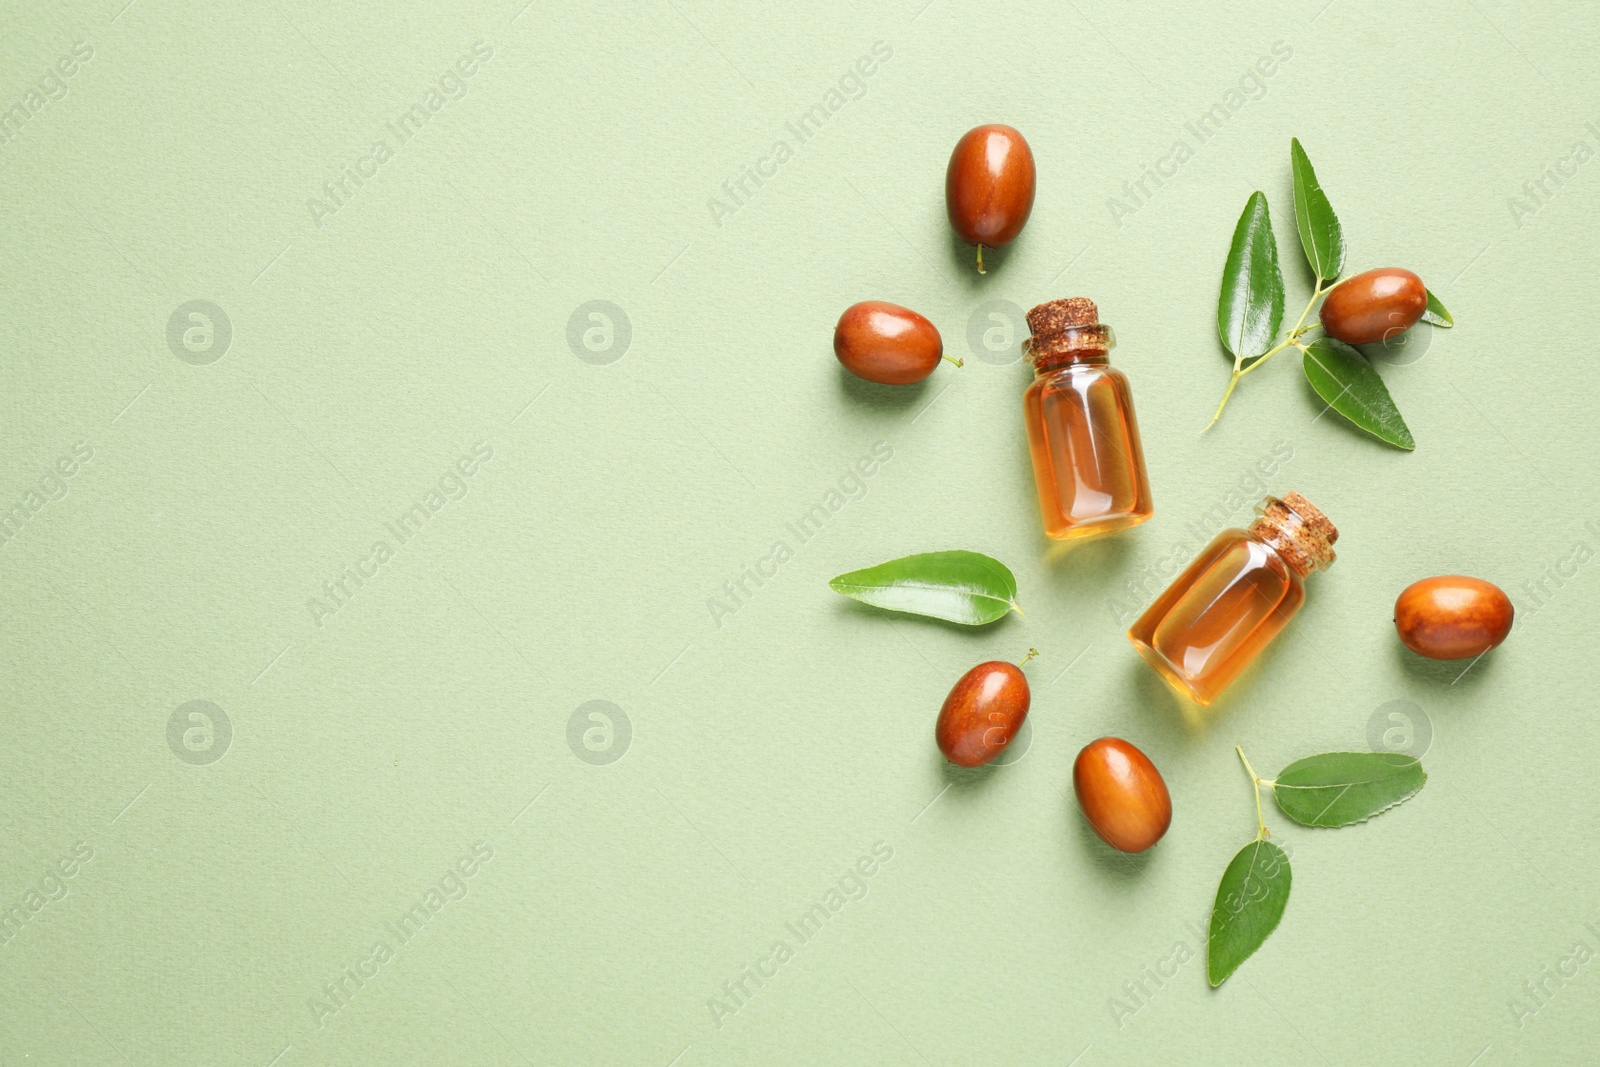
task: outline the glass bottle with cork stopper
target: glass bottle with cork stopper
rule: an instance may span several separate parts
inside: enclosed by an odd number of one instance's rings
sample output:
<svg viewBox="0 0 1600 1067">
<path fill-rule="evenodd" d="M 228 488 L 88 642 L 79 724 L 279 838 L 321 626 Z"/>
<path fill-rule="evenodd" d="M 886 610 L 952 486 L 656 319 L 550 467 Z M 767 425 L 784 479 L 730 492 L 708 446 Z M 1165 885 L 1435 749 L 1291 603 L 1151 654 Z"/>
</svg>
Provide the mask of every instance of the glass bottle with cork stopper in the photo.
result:
<svg viewBox="0 0 1600 1067">
<path fill-rule="evenodd" d="M 1132 644 L 1172 686 L 1201 705 L 1210 705 L 1286 626 L 1305 602 L 1304 581 L 1313 571 L 1327 568 L 1336 558 L 1332 547 L 1339 533 L 1325 515 L 1297 492 L 1287 492 L 1280 498 L 1268 495 L 1257 509 L 1259 516 L 1247 529 L 1228 529 L 1219 534 L 1147 609 L 1127 632 Z"/>
<path fill-rule="evenodd" d="M 1097 307 L 1089 298 L 1075 297 L 1042 303 L 1026 313 L 1031 335 L 1024 348 L 1034 362 L 1035 378 L 1024 394 L 1025 421 L 1045 532 L 1054 539 L 1068 539 L 1115 531 L 1139 524 L 1153 516 L 1153 506 L 1127 377 L 1109 365 L 1108 354 L 1116 342 L 1110 326 L 1099 323 Z"/>
</svg>

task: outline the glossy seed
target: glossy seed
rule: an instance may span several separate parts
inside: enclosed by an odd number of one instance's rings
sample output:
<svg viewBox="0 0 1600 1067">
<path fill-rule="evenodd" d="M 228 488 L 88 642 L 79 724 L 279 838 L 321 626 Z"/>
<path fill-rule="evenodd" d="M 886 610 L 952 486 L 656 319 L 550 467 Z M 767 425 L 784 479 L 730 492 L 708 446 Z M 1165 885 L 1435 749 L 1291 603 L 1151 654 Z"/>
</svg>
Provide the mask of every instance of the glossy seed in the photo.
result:
<svg viewBox="0 0 1600 1067">
<path fill-rule="evenodd" d="M 978 246 L 978 270 L 983 273 L 982 248 L 1000 248 L 1014 239 L 1028 220 L 1035 197 L 1036 177 L 1034 158 L 1026 141 L 1017 129 L 1004 125 L 983 125 L 970 130 L 959 140 L 949 160 L 946 178 L 947 213 L 953 230 L 964 243 Z"/>
<path fill-rule="evenodd" d="M 1425 579 L 1408 586 L 1396 600 L 1393 622 L 1402 641 L 1413 652 L 1432 659 L 1455 660 L 1476 657 L 1499 645 L 1509 633 L 1513 622 L 1514 608 L 1508 596 L 1493 583 L 1466 576 L 1448 575 Z"/>
<path fill-rule="evenodd" d="M 1001 754 L 1019 731 L 1028 713 L 1031 697 L 1028 681 L 1017 665 L 1003 661 L 991 661 L 977 665 L 960 678 L 944 700 L 936 725 L 936 743 L 948 761 L 963 767 L 976 767 L 986 764 Z"/>
<path fill-rule="evenodd" d="M 1171 822 L 1172 810 L 1170 796 L 1161 775 L 1152 762 L 1135 746 L 1121 739 L 1106 737 L 1090 743 L 1078 754 L 1073 771 L 1073 783 L 1079 806 L 1094 832 L 1108 845 L 1127 853 L 1141 852 L 1153 846 L 1166 832 Z"/>
<path fill-rule="evenodd" d="M 1373 344 L 1393 338 L 1418 323 L 1427 306 L 1427 291 L 1421 279 L 1410 271 L 1399 268 L 1378 268 L 1354 276 L 1339 284 L 1325 298 L 1320 311 L 1320 320 L 1327 335 L 1349 344 Z"/>
<path fill-rule="evenodd" d="M 942 357 L 942 339 L 937 329 L 925 316 L 901 306 L 883 301 L 864 301 L 848 307 L 837 322 L 833 340 L 835 356 L 845 368 L 861 378 L 882 384 L 899 385 L 920 382 L 932 373 Z"/>
</svg>

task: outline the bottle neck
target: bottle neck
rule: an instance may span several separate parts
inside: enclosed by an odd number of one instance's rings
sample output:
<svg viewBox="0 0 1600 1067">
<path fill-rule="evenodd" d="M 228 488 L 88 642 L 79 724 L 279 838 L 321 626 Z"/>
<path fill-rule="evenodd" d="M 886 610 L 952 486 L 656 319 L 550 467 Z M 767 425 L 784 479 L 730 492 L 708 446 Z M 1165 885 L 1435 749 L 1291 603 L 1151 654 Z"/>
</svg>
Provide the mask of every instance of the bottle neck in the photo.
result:
<svg viewBox="0 0 1600 1067">
<path fill-rule="evenodd" d="M 1031 353 L 1036 376 L 1042 377 L 1073 366 L 1106 366 L 1110 362 L 1107 351 L 1080 350 L 1069 353 Z"/>
<path fill-rule="evenodd" d="M 1311 572 L 1327 568 L 1336 558 L 1333 547 L 1339 532 L 1323 513 L 1298 493 L 1288 492 L 1282 498 L 1267 496 L 1258 508 L 1259 517 L 1252 522 L 1246 531 L 1250 536 L 1273 549 L 1304 580 Z"/>
</svg>

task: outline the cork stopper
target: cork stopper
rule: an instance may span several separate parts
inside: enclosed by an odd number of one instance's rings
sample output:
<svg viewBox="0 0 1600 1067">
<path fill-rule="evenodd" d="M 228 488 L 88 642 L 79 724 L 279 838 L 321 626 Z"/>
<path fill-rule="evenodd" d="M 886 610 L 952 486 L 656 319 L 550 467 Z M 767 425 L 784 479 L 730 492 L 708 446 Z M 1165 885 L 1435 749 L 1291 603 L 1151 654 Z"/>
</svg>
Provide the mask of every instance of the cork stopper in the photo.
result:
<svg viewBox="0 0 1600 1067">
<path fill-rule="evenodd" d="M 1315 570 L 1326 569 L 1336 558 L 1333 546 L 1338 537 L 1338 530 L 1323 513 L 1298 492 L 1285 492 L 1282 498 L 1267 496 L 1257 510 L 1260 516 L 1249 526 L 1249 532 L 1278 552 L 1303 579 Z"/>
<path fill-rule="evenodd" d="M 1059 333 L 1068 327 L 1098 324 L 1098 310 L 1093 301 L 1083 297 L 1070 297 L 1039 304 L 1027 313 L 1026 318 L 1031 332 L 1037 339 Z"/>
<path fill-rule="evenodd" d="M 1038 304 L 1025 315 L 1032 335 L 1023 347 L 1038 363 L 1041 357 L 1105 355 L 1115 344 L 1114 336 L 1109 326 L 1099 323 L 1097 307 L 1093 301 L 1084 297 L 1071 297 Z"/>
</svg>

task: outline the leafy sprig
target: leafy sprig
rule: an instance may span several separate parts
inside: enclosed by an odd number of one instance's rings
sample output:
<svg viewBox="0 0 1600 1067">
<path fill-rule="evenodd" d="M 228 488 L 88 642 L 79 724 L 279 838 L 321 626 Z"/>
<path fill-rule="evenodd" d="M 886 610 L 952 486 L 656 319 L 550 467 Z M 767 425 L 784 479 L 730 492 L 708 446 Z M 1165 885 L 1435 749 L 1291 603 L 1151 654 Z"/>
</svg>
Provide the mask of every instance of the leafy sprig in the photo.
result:
<svg viewBox="0 0 1600 1067">
<path fill-rule="evenodd" d="M 1335 288 L 1344 269 L 1346 250 L 1342 227 L 1299 139 L 1291 139 L 1295 219 L 1302 249 L 1316 280 L 1311 296 L 1293 326 L 1280 337 L 1286 295 L 1266 196 L 1258 190 L 1251 195 L 1237 223 L 1224 269 L 1218 304 L 1218 335 L 1234 363 L 1229 383 L 1207 428 L 1216 423 L 1240 382 L 1278 353 L 1291 348 L 1301 351 L 1303 371 L 1315 391 L 1334 410 L 1358 427 L 1388 443 L 1410 451 L 1416 443 L 1381 378 L 1363 353 L 1332 338 L 1305 339 L 1321 322 L 1307 320 L 1325 296 Z M 1441 327 L 1453 326 L 1453 317 L 1430 290 L 1422 322 Z"/>
<path fill-rule="evenodd" d="M 1261 798 L 1262 787 L 1270 788 L 1280 810 L 1292 820 L 1310 827 L 1343 827 L 1368 820 L 1418 793 L 1427 779 L 1419 761 L 1407 755 L 1384 753 L 1327 753 L 1298 760 L 1285 767 L 1273 781 L 1258 777 L 1240 748 L 1235 749 L 1254 787 L 1258 832 L 1255 839 L 1237 853 L 1225 871 L 1217 891 L 1208 934 L 1208 976 L 1211 986 L 1219 986 L 1248 958 L 1257 951 L 1278 925 L 1288 900 L 1293 877 L 1287 853 L 1269 840 Z"/>
</svg>

